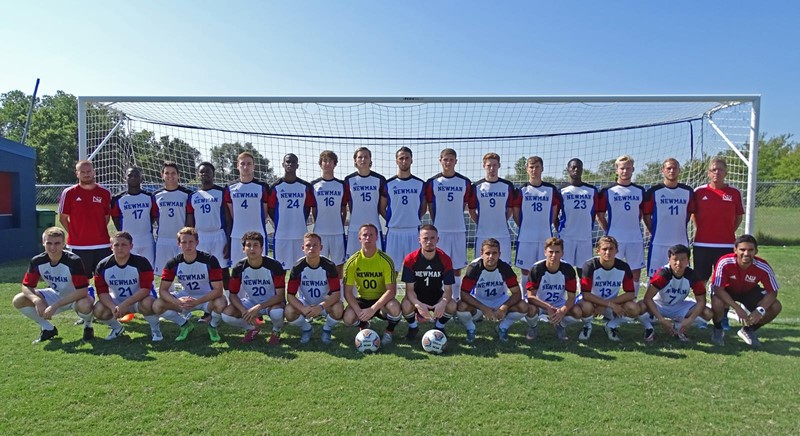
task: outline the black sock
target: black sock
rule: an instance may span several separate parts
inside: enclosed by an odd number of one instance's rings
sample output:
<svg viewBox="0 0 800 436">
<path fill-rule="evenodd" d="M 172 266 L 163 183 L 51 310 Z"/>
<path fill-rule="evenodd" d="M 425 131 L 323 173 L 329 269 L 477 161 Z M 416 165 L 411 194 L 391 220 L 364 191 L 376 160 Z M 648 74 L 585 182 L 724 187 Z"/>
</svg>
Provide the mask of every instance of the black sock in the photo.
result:
<svg viewBox="0 0 800 436">
<path fill-rule="evenodd" d="M 713 319 L 714 329 L 718 330 L 722 330 L 723 328 L 722 324 L 722 320 Z"/>
<path fill-rule="evenodd" d="M 388 320 L 388 322 L 386 330 L 388 332 L 393 332 L 395 328 L 399 322 L 399 320 L 396 321 Z"/>
<path fill-rule="evenodd" d="M 439 324 L 443 325 L 443 326 L 453 318 L 451 316 L 445 313 L 443 316 L 436 320 Z"/>
<path fill-rule="evenodd" d="M 412 315 L 404 315 L 405 320 L 409 323 L 407 324 L 412 324 L 415 322 L 416 318 L 416 314 L 414 313 L 410 314 Z"/>
</svg>

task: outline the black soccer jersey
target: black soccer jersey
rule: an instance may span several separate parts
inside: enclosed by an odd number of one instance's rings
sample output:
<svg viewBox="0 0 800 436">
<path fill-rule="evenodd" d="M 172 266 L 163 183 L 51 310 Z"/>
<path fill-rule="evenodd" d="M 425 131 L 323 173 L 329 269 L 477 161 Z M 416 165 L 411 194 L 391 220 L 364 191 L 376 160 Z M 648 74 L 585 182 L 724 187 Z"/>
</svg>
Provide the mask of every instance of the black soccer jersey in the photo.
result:
<svg viewBox="0 0 800 436">
<path fill-rule="evenodd" d="M 440 249 L 437 248 L 434 257 L 429 260 L 425 258 L 421 248 L 410 253 L 404 258 L 402 273 L 402 281 L 406 283 L 414 283 L 414 291 L 423 302 L 437 301 L 443 296 L 443 285 L 454 285 L 455 279 L 451 258 Z"/>
</svg>

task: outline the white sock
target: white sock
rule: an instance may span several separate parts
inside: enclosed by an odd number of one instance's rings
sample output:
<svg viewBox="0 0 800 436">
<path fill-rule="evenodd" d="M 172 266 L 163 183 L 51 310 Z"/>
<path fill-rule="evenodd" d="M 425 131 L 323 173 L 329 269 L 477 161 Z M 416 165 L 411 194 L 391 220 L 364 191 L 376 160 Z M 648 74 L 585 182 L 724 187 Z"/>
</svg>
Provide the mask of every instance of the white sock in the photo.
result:
<svg viewBox="0 0 800 436">
<path fill-rule="evenodd" d="M 538 323 L 538 315 L 530 316 L 525 315 L 527 316 L 524 317 L 526 323 L 531 327 L 537 327 Z"/>
<path fill-rule="evenodd" d="M 216 312 L 211 311 L 211 319 L 209 325 L 214 328 L 216 328 L 219 326 L 221 319 L 221 314 Z"/>
<path fill-rule="evenodd" d="M 104 321 L 99 321 L 102 323 L 107 325 L 113 330 L 118 330 L 122 328 L 122 324 L 115 318 L 112 317 L 110 320 Z"/>
<path fill-rule="evenodd" d="M 461 297 L 461 293 L 462 275 L 461 277 L 460 275 L 455 277 L 455 283 L 451 286 L 453 286 L 453 294 L 452 299 L 457 302 L 460 301 Z"/>
<path fill-rule="evenodd" d="M 526 294 L 526 286 L 528 282 L 528 274 L 521 273 L 520 284 L 520 290 L 523 297 L 523 300 L 528 300 L 525 298 Z"/>
<path fill-rule="evenodd" d="M 41 317 L 33 306 L 28 306 L 18 309 L 22 314 L 32 320 L 39 325 L 42 329 L 47 330 L 52 330 L 55 326 L 47 320 Z"/>
<path fill-rule="evenodd" d="M 645 329 L 653 329 L 653 326 L 651 318 L 649 313 L 644 313 L 638 317 L 639 321 L 643 325 Z"/>
<path fill-rule="evenodd" d="M 91 312 L 86 314 L 78 312 L 77 313 L 79 317 L 79 318 L 83 319 L 84 323 L 84 328 L 90 328 L 92 327 L 93 315 Z"/>
<path fill-rule="evenodd" d="M 303 331 L 307 331 L 312 329 L 312 327 L 310 323 L 305 317 L 301 316 L 300 316 L 295 320 L 291 322 L 290 323 L 290 324 L 298 327 Z"/>
<path fill-rule="evenodd" d="M 618 326 L 628 318 L 624 317 L 615 316 L 613 319 L 608 322 L 608 327 L 611 328 L 618 328 Z"/>
<path fill-rule="evenodd" d="M 284 324 L 284 308 L 276 308 L 269 311 L 269 316 L 271 320 L 273 325 L 272 330 L 275 332 L 280 332 Z"/>
<path fill-rule="evenodd" d="M 160 332 L 160 324 L 159 317 L 156 315 L 143 315 L 144 318 L 148 323 L 150 325 L 151 333 Z"/>
<path fill-rule="evenodd" d="M 565 316 L 562 320 L 560 324 L 566 327 L 567 326 L 575 324 L 581 322 L 581 320 L 576 318 L 572 316 Z"/>
<path fill-rule="evenodd" d="M 467 331 L 475 331 L 476 327 L 474 322 L 472 319 L 472 314 L 467 311 L 465 312 L 457 312 L 457 317 Z"/>
<path fill-rule="evenodd" d="M 526 315 L 521 312 L 509 312 L 499 324 L 499 328 L 506 329 L 510 328 L 512 324 L 521 319 Z"/>
<path fill-rule="evenodd" d="M 177 312 L 173 310 L 167 310 L 160 316 L 174 323 L 179 326 L 183 326 L 187 321 L 182 315 Z"/>
<path fill-rule="evenodd" d="M 331 317 L 332 316 L 328 315 L 326 317 L 326 321 L 324 327 L 324 329 L 329 331 L 333 329 L 339 322 Z"/>
<path fill-rule="evenodd" d="M 224 313 L 220 315 L 222 320 L 226 323 L 232 326 L 241 328 L 245 330 L 249 330 L 254 327 L 246 322 L 241 318 L 238 318 Z"/>
</svg>

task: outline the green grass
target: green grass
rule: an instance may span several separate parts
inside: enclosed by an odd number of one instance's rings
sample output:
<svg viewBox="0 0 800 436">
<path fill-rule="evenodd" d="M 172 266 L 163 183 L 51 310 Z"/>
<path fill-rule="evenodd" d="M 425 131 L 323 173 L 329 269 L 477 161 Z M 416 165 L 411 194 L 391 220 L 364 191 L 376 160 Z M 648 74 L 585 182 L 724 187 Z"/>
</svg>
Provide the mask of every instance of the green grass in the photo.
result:
<svg viewBox="0 0 800 436">
<path fill-rule="evenodd" d="M 800 208 L 759 207 L 755 209 L 755 234 L 762 245 L 800 245 L 800 235 L 797 224 L 800 220 Z"/>
<path fill-rule="evenodd" d="M 114 342 L 80 343 L 81 328 L 71 326 L 75 316 L 67 313 L 56 316 L 61 338 L 44 344 L 30 345 L 39 329 L 10 306 L 27 262 L 13 262 L 0 267 L 0 331 L 4 332 L 0 347 L 0 399 L 0 434 L 9 434 L 224 433 L 360 434 L 373 433 L 444 433 L 517 434 L 521 433 L 664 434 L 797 434 L 800 397 L 797 364 L 800 353 L 800 270 L 800 248 L 763 247 L 761 254 L 770 261 L 778 274 L 784 311 L 775 323 L 760 330 L 765 343 L 762 351 L 751 351 L 731 333 L 724 348 L 710 346 L 708 329 L 689 332 L 697 342 L 686 345 L 659 335 L 654 345 L 643 344 L 640 325 L 622 326 L 623 344 L 608 342 L 598 322 L 589 344 L 576 343 L 576 325 L 569 330 L 571 341 L 557 344 L 549 327 L 541 327 L 541 340 L 531 344 L 524 341 L 525 327 L 519 323 L 512 326 L 510 343 L 497 343 L 490 323 L 480 323 L 476 347 L 465 346 L 462 326 L 450 324 L 450 348 L 443 357 L 424 354 L 418 344 L 399 340 L 376 355 L 362 356 L 351 347 L 355 329 L 336 327 L 332 347 L 318 344 L 319 325 L 315 325 L 314 343 L 300 347 L 297 329 L 288 325 L 280 347 L 267 347 L 262 336 L 254 344 L 240 344 L 242 333 L 223 325 L 223 343 L 211 345 L 202 326 L 194 330 L 186 343 L 172 343 L 178 328 L 164 324 L 165 342 L 150 344 L 147 324 L 139 317 L 128 327 L 129 335 Z M 109 329 L 98 324 L 96 334 L 103 338 Z M 397 330 L 404 335 L 404 323 Z"/>
</svg>

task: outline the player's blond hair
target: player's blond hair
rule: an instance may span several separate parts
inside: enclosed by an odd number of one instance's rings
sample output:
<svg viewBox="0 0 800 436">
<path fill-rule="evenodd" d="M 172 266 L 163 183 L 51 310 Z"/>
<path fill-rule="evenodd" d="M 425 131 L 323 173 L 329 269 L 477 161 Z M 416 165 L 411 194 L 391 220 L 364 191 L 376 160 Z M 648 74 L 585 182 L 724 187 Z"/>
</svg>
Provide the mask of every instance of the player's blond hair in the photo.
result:
<svg viewBox="0 0 800 436">
<path fill-rule="evenodd" d="M 243 158 L 248 157 L 254 162 L 255 162 L 255 159 L 253 154 L 247 151 L 244 151 L 237 156 L 237 163 L 241 161 Z"/>
<path fill-rule="evenodd" d="M 675 158 L 670 157 L 670 158 L 665 159 L 662 163 L 661 169 L 665 168 L 667 164 L 672 163 L 676 164 L 678 167 L 679 169 L 680 167 L 680 162 Z"/>
<path fill-rule="evenodd" d="M 615 161 L 615 168 L 616 168 L 622 163 L 629 162 L 633 166 L 635 162 L 633 158 L 631 156 L 627 155 L 623 155 L 618 157 Z"/>
<path fill-rule="evenodd" d="M 180 237 L 183 235 L 190 235 L 194 236 L 195 240 L 199 242 L 199 236 L 197 230 L 193 227 L 186 226 L 182 228 L 177 232 L 177 241 L 180 242 Z"/>
<path fill-rule="evenodd" d="M 80 160 L 76 162 L 75 168 L 76 172 L 81 170 L 79 169 L 84 165 L 88 165 L 93 168 L 93 164 L 92 161 L 83 159 L 85 160 Z"/>
<path fill-rule="evenodd" d="M 489 160 L 493 159 L 497 160 L 498 164 L 500 163 L 500 157 L 497 153 L 491 152 L 489 152 L 484 155 L 482 159 L 482 163 L 484 164 Z"/>
<path fill-rule="evenodd" d="M 613 245 L 616 250 L 618 250 L 619 246 L 618 241 L 612 236 L 603 236 L 598 239 L 598 240 L 596 244 L 596 249 L 600 249 L 602 245 L 607 243 Z"/>
<path fill-rule="evenodd" d="M 543 159 L 539 156 L 532 156 L 527 159 L 527 165 L 532 165 L 536 163 L 540 163 L 543 167 Z"/>
<path fill-rule="evenodd" d="M 312 232 L 308 232 L 304 234 L 303 239 L 316 239 L 319 241 L 318 242 L 322 243 L 322 239 L 320 235 L 316 233 Z"/>
<path fill-rule="evenodd" d="M 64 240 L 66 235 L 64 230 L 61 228 L 53 226 L 55 227 L 50 227 L 45 229 L 42 235 L 42 242 L 44 243 L 48 237 L 58 237 Z"/>
<path fill-rule="evenodd" d="M 564 246 L 563 240 L 557 237 L 549 237 L 544 243 L 544 249 L 557 246 L 562 248 L 563 251 L 563 244 Z"/>
</svg>

